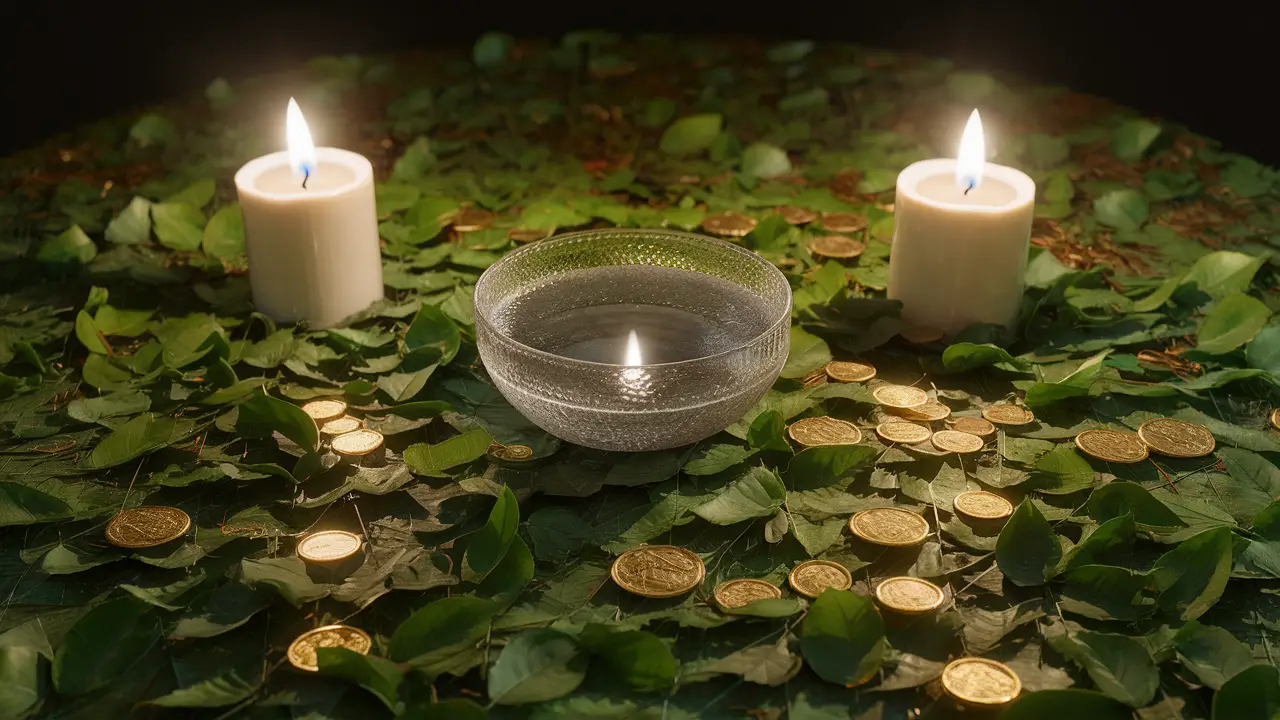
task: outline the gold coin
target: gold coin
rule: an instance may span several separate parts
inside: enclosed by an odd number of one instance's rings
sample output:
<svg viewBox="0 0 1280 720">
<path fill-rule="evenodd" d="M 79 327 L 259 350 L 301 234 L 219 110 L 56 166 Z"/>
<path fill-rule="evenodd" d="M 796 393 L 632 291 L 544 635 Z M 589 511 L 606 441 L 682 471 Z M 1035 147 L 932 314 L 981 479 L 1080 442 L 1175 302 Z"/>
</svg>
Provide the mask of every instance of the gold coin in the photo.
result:
<svg viewBox="0 0 1280 720">
<path fill-rule="evenodd" d="M 970 453 L 981 451 L 985 443 L 982 438 L 966 433 L 953 430 L 942 430 L 935 432 L 932 436 L 932 444 L 939 450 L 947 452 Z"/>
<path fill-rule="evenodd" d="M 328 530 L 309 534 L 298 543 L 296 550 L 298 556 L 307 561 L 322 563 L 330 563 L 342 560 L 354 555 L 359 551 L 363 544 L 360 536 L 349 532 L 337 530 Z"/>
<path fill-rule="evenodd" d="M 822 214 L 822 228 L 837 233 L 849 233 L 861 231 L 866 228 L 868 223 L 866 217 L 860 214 L 851 212 L 832 212 Z"/>
<path fill-rule="evenodd" d="M 458 232 L 470 232 L 485 229 L 491 226 L 496 218 L 493 212 L 479 208 L 462 208 L 455 215 L 452 222 L 453 229 Z"/>
<path fill-rule="evenodd" d="M 344 415 L 347 409 L 347 403 L 336 400 L 316 400 L 303 404 L 300 408 L 318 424 L 322 424 L 326 422 L 340 418 Z"/>
<path fill-rule="evenodd" d="M 953 506 L 960 513 L 976 519 L 987 520 L 1003 519 L 1010 516 L 1013 511 L 1013 506 L 1008 500 L 991 492 L 978 490 L 961 492 L 953 500 Z"/>
<path fill-rule="evenodd" d="M 996 426 L 984 418 L 970 417 L 959 417 L 951 419 L 948 423 L 953 430 L 966 433 L 984 438 L 993 434 L 996 430 Z"/>
<path fill-rule="evenodd" d="M 1271 411 L 1270 418 L 1270 422 L 1273 428 L 1280 430 L 1280 408 L 1276 408 Z"/>
<path fill-rule="evenodd" d="M 1152 450 L 1164 456 L 1178 458 L 1188 458 L 1201 457 L 1212 453 L 1216 446 L 1214 436 L 1205 426 L 1168 418 L 1158 418 L 1142 423 L 1137 432 L 1141 440 Z"/>
<path fill-rule="evenodd" d="M 742 607 L 754 601 L 764 599 L 776 599 L 781 597 L 781 589 L 766 581 L 755 579 L 736 579 L 724 582 L 716 586 L 713 592 L 716 601 L 722 609 L 732 609 Z"/>
<path fill-rule="evenodd" d="M 1021 683 L 1019 677 L 1013 670 L 1001 663 L 983 658 L 967 657 L 952 661 L 944 668 L 941 679 L 944 690 L 953 697 L 965 703 L 990 706 L 1002 705 L 1011 701 L 1021 692 Z"/>
<path fill-rule="evenodd" d="M 137 549 L 154 547 L 168 543 L 186 534 L 192 524 L 188 514 L 178 508 L 159 506 L 140 506 L 121 511 L 108 522 L 105 531 L 106 539 L 115 546 L 128 549 Z"/>
<path fill-rule="evenodd" d="M 611 576 L 620 587 L 634 594 L 651 598 L 670 598 L 688 593 L 702 583 L 705 576 L 705 567 L 700 557 L 687 549 L 668 545 L 655 545 L 635 548 L 624 553 L 615 560 L 611 569 Z"/>
<path fill-rule="evenodd" d="M 801 381 L 804 387 L 811 387 L 825 383 L 827 379 L 825 368 L 819 368 L 805 376 Z"/>
<path fill-rule="evenodd" d="M 523 244 L 532 242 L 549 237 L 552 233 L 552 229 L 518 228 L 512 228 L 508 230 L 508 238 L 517 243 Z"/>
<path fill-rule="evenodd" d="M 791 225 L 800 225 L 809 223 L 818 218 L 818 213 L 808 209 L 795 206 L 781 206 L 776 208 L 776 212 L 781 215 L 784 221 Z"/>
<path fill-rule="evenodd" d="M 915 421 L 932 422 L 947 419 L 951 414 L 951 408 L 935 400 L 930 400 L 922 405 L 906 408 L 894 408 L 889 411 L 893 414 L 904 419 Z"/>
<path fill-rule="evenodd" d="M 372 453 L 382 447 L 384 440 L 383 436 L 376 431 L 365 429 L 347 433 L 334 438 L 330 444 L 333 451 L 342 455 L 351 456 L 360 456 Z"/>
<path fill-rule="evenodd" d="M 1035 420 L 1033 413 L 1025 407 L 1007 403 L 1000 403 L 988 406 L 982 410 L 983 418 L 996 425 L 1009 425 L 1013 426 L 1029 424 Z"/>
<path fill-rule="evenodd" d="M 489 446 L 487 451 L 489 455 L 503 461 L 518 462 L 528 460 L 533 456 L 533 449 L 523 445 L 503 445 L 499 443 L 494 443 Z"/>
<path fill-rule="evenodd" d="M 1148 448 L 1136 433 L 1104 429 L 1091 429 L 1079 433 L 1075 439 L 1076 446 L 1086 454 L 1105 461 L 1119 463 L 1137 463 L 1148 458 Z"/>
<path fill-rule="evenodd" d="M 849 527 L 854 534 L 866 541 L 875 544 L 894 547 L 914 546 L 924 541 L 929 533 L 929 527 L 925 519 L 915 512 L 898 508 L 884 507 L 860 511 L 850 518 Z"/>
<path fill-rule="evenodd" d="M 324 423 L 320 428 L 321 433 L 328 436 L 336 436 L 363 429 L 365 423 L 360 419 L 348 416 L 344 416 Z"/>
<path fill-rule="evenodd" d="M 945 335 L 944 331 L 938 328 L 923 326 L 908 326 L 899 332 L 899 336 L 908 342 L 915 344 L 926 344 L 936 342 L 942 339 Z"/>
<path fill-rule="evenodd" d="M 915 444 L 929 440 L 932 436 L 932 431 L 928 428 L 912 422 L 896 421 L 890 421 L 879 424 L 876 428 L 876 434 L 886 441 L 894 443 Z"/>
<path fill-rule="evenodd" d="M 742 237 L 750 233 L 757 226 L 757 220 L 737 213 L 723 213 L 715 215 L 706 216 L 701 223 L 702 228 L 711 234 L 724 237 Z"/>
<path fill-rule="evenodd" d="M 849 570 L 842 565 L 831 561 L 815 559 L 797 564 L 788 575 L 788 582 L 794 591 L 809 598 L 815 598 L 829 588 L 843 591 L 852 587 L 852 578 Z"/>
<path fill-rule="evenodd" d="M 832 380 L 839 382 L 863 382 L 875 378 L 877 370 L 871 365 L 857 362 L 832 360 L 825 367 L 825 373 Z"/>
<path fill-rule="evenodd" d="M 929 401 L 929 397 L 924 391 L 914 387 L 895 385 L 884 385 L 875 389 L 872 394 L 876 401 L 885 406 L 895 408 L 911 408 L 924 405 Z"/>
<path fill-rule="evenodd" d="M 336 624 L 316 628 L 300 635 L 288 646 L 287 657 L 291 665 L 301 670 L 312 672 L 318 671 L 317 650 L 321 648 L 344 648 L 366 656 L 372 647 L 371 637 L 361 629 L 345 625 Z"/>
<path fill-rule="evenodd" d="M 945 595 L 941 588 L 926 580 L 913 577 L 902 576 L 890 578 L 880 583 L 875 589 L 875 598 L 885 607 L 900 613 L 914 615 L 931 612 L 939 608 L 945 600 Z"/>
<path fill-rule="evenodd" d="M 861 431 L 855 425 L 843 420 L 824 416 L 801 419 L 791 424 L 788 429 L 789 436 L 798 443 L 807 447 L 830 445 L 851 445 L 859 443 L 862 439 Z"/>
<path fill-rule="evenodd" d="M 864 244 L 842 235 L 823 235 L 814 238 L 809 244 L 808 248 L 812 254 L 822 257 L 840 259 L 850 259 L 860 256 L 866 248 Z"/>
</svg>

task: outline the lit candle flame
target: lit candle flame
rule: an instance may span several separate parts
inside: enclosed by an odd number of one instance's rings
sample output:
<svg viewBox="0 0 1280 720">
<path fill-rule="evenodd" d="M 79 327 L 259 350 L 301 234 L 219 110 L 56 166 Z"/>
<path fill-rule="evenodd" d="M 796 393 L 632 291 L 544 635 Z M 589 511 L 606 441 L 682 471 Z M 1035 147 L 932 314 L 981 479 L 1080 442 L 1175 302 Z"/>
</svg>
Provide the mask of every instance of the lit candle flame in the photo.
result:
<svg viewBox="0 0 1280 720">
<path fill-rule="evenodd" d="M 638 336 L 635 330 L 631 330 L 628 337 L 625 354 L 624 365 L 629 366 L 638 366 L 643 365 Z"/>
<path fill-rule="evenodd" d="M 957 184 L 967 193 L 981 185 L 985 160 L 985 146 L 983 130 L 979 114 L 976 108 L 969 118 L 965 127 L 957 156 L 956 173 Z"/>
<path fill-rule="evenodd" d="M 306 122 L 298 105 L 294 99 L 290 98 L 288 105 L 286 117 L 286 124 L 287 146 L 290 164 L 296 176 L 305 179 L 315 172 L 317 165 L 315 145 Z"/>
</svg>

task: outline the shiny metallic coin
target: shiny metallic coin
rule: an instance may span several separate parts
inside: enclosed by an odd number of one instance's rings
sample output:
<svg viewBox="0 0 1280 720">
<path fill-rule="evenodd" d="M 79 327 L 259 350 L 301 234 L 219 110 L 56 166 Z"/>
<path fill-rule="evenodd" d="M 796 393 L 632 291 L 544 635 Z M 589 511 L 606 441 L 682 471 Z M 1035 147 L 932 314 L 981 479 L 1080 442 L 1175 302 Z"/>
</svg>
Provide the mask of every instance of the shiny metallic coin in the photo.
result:
<svg viewBox="0 0 1280 720">
<path fill-rule="evenodd" d="M 1270 422 L 1273 428 L 1280 430 L 1280 408 L 1276 408 L 1271 411 L 1270 418 Z"/>
<path fill-rule="evenodd" d="M 909 420 L 924 422 L 934 422 L 943 420 L 951 416 L 951 408 L 935 400 L 930 400 L 922 405 L 905 408 L 893 408 L 888 411 L 896 416 Z"/>
<path fill-rule="evenodd" d="M 363 544 L 362 538 L 358 535 L 349 532 L 337 530 L 328 530 L 309 534 L 298 543 L 296 550 L 298 556 L 307 561 L 317 563 L 335 563 L 351 557 L 360 551 Z"/>
<path fill-rule="evenodd" d="M 851 423 L 846 421 L 824 416 L 801 419 L 791 424 L 787 430 L 791 439 L 803 446 L 810 447 L 829 445 L 851 445 L 859 443 L 862 439 L 861 431 Z"/>
<path fill-rule="evenodd" d="M 1140 462 L 1148 458 L 1148 447 L 1136 433 L 1104 429 L 1091 429 L 1079 433 L 1075 439 L 1076 446 L 1086 454 L 1104 461 L 1127 464 Z"/>
<path fill-rule="evenodd" d="M 356 431 L 364 428 L 364 423 L 361 419 L 348 416 L 344 416 L 324 423 L 320 428 L 321 434 L 332 437 Z"/>
<path fill-rule="evenodd" d="M 985 443 L 982 438 L 954 430 L 941 430 L 933 434 L 932 443 L 938 450 L 965 454 L 981 451 Z"/>
<path fill-rule="evenodd" d="M 826 560 L 814 559 L 797 564 L 788 575 L 788 582 L 794 591 L 806 597 L 815 598 L 827 589 L 846 590 L 852 587 L 852 578 L 848 569 L 837 563 Z"/>
<path fill-rule="evenodd" d="M 997 706 L 1010 702 L 1017 697 L 1021 690 L 1021 681 L 1017 674 L 1010 668 L 996 661 L 974 657 L 965 657 L 951 662 L 944 668 L 941 679 L 944 690 L 955 699 L 967 704 L 983 706 Z"/>
<path fill-rule="evenodd" d="M 839 382 L 864 382 L 875 377 L 877 372 L 876 368 L 870 364 L 848 361 L 837 361 L 833 360 L 825 366 L 825 373 L 831 380 Z"/>
<path fill-rule="evenodd" d="M 713 592 L 713 596 L 720 607 L 727 610 L 743 607 L 754 601 L 764 599 L 776 599 L 781 597 L 781 589 L 771 583 L 757 579 L 748 579 L 744 578 L 726 581 L 716 586 Z"/>
<path fill-rule="evenodd" d="M 925 519 L 915 512 L 899 508 L 885 507 L 860 511 L 850 518 L 849 527 L 856 536 L 874 544 L 895 547 L 913 546 L 923 542 L 929 533 L 929 527 Z"/>
<path fill-rule="evenodd" d="M 926 344 L 936 342 L 943 339 L 945 335 L 944 331 L 938 328 L 922 326 L 909 326 L 899 332 L 899 336 L 908 342 L 914 344 Z"/>
<path fill-rule="evenodd" d="M 823 214 L 822 227 L 830 232 L 839 233 L 851 233 L 860 231 L 866 228 L 868 223 L 866 217 L 860 214 L 851 212 L 832 212 Z"/>
<path fill-rule="evenodd" d="M 709 233 L 722 237 L 743 237 L 756 228 L 757 221 L 750 217 L 736 213 L 724 213 L 706 216 L 700 226 Z"/>
<path fill-rule="evenodd" d="M 878 602 L 886 608 L 899 613 L 911 615 L 925 614 L 938 609 L 945 601 L 945 594 L 942 589 L 930 582 L 920 578 L 903 576 L 890 578 L 882 582 L 876 587 L 875 596 Z"/>
<path fill-rule="evenodd" d="M 930 399 L 925 391 L 913 387 L 896 385 L 884 385 L 873 390 L 872 394 L 875 400 L 882 405 L 893 408 L 911 408 L 925 405 Z"/>
<path fill-rule="evenodd" d="M 336 624 L 316 628 L 300 635 L 291 643 L 287 651 L 288 662 L 296 668 L 310 672 L 318 671 L 317 650 L 321 648 L 344 648 L 362 655 L 367 655 L 372 647 L 371 637 L 361 629 L 345 625 Z"/>
<path fill-rule="evenodd" d="M 480 208 L 462 208 L 454 216 L 452 222 L 453 229 L 458 232 L 471 232 L 486 229 L 492 225 L 495 219 L 494 213 Z"/>
<path fill-rule="evenodd" d="M 929 440 L 933 433 L 929 428 L 912 422 L 898 421 L 890 421 L 879 424 L 876 428 L 876 432 L 879 437 L 887 442 L 893 443 L 916 444 Z"/>
<path fill-rule="evenodd" d="M 553 231 L 549 229 L 519 228 L 512 228 L 508 230 L 508 238 L 513 241 L 520 244 L 524 244 L 544 239 L 550 236 Z"/>
<path fill-rule="evenodd" d="M 994 520 L 1009 517 L 1013 511 L 1013 506 L 1007 499 L 990 492 L 978 490 L 962 492 L 954 498 L 953 505 L 957 512 L 975 519 L 984 520 Z"/>
<path fill-rule="evenodd" d="M 503 445 L 498 443 L 494 443 L 489 446 L 487 451 L 489 455 L 500 460 L 511 462 L 519 462 L 531 459 L 533 455 L 533 450 L 527 446 L 521 445 Z"/>
<path fill-rule="evenodd" d="M 346 413 L 347 405 L 344 401 L 326 399 L 310 401 L 302 405 L 301 409 L 319 425 L 341 417 Z"/>
<path fill-rule="evenodd" d="M 988 406 L 982 410 L 983 418 L 996 425 L 1008 425 L 1013 426 L 1029 424 L 1035 420 L 1034 414 L 1028 409 L 1024 407 L 1007 403 L 1001 403 Z"/>
<path fill-rule="evenodd" d="M 865 250 L 864 244 L 842 235 L 823 235 L 814 238 L 808 245 L 810 252 L 816 256 L 835 259 L 851 259 L 860 256 Z"/>
<path fill-rule="evenodd" d="M 995 433 L 996 429 L 995 425 L 983 418 L 971 417 L 955 417 L 948 421 L 950 428 L 954 430 L 985 438 Z"/>
<path fill-rule="evenodd" d="M 115 546 L 128 549 L 139 549 L 159 546 L 180 538 L 190 529 L 191 520 L 188 514 L 178 508 L 159 506 L 141 506 L 123 510 L 112 518 L 108 523 L 105 530 L 106 539 Z"/>
<path fill-rule="evenodd" d="M 611 577 L 623 589 L 640 596 L 652 598 L 668 598 L 686 594 L 701 584 L 705 576 L 705 565 L 698 555 L 684 548 L 668 545 L 655 545 L 635 548 L 624 553 L 615 560 L 611 569 Z"/>
<path fill-rule="evenodd" d="M 791 225 L 800 225 L 810 223 L 818 218 L 818 214 L 810 209 L 793 206 L 781 206 L 776 208 L 776 212 L 781 215 L 784 221 Z"/>
<path fill-rule="evenodd" d="M 1142 423 L 1137 432 L 1138 436 L 1151 450 L 1167 457 L 1180 458 L 1192 458 L 1205 456 L 1211 454 L 1216 446 L 1215 438 L 1206 426 L 1169 418 L 1158 418 Z"/>
<path fill-rule="evenodd" d="M 367 455 L 376 451 L 383 446 L 384 437 L 376 431 L 366 429 L 347 433 L 334 438 L 331 446 L 334 451 L 342 455 L 355 456 Z"/>
</svg>

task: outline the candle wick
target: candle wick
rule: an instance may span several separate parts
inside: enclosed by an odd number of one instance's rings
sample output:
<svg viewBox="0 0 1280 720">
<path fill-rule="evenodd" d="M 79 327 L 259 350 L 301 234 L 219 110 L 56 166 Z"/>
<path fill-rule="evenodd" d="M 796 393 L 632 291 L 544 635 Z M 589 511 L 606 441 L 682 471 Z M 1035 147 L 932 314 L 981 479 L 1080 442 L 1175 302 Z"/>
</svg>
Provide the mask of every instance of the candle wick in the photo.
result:
<svg viewBox="0 0 1280 720">
<path fill-rule="evenodd" d="M 310 175 L 310 171 L 309 167 L 305 166 L 303 167 L 304 173 L 304 179 L 302 183 L 302 188 L 305 189 L 307 188 L 307 184 Z"/>
<path fill-rule="evenodd" d="M 971 178 L 969 181 L 968 186 L 965 190 L 963 194 L 967 196 L 968 193 L 975 188 L 976 184 L 975 180 Z M 305 188 L 305 183 L 304 186 Z"/>
</svg>

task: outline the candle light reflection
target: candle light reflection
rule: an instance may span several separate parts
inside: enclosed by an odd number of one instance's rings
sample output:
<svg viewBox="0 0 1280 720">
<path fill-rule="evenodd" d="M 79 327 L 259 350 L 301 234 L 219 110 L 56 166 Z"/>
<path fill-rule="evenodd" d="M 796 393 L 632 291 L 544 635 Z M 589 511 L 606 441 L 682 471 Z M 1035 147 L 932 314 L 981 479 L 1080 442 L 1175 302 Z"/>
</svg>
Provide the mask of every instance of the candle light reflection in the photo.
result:
<svg viewBox="0 0 1280 720">
<path fill-rule="evenodd" d="M 623 363 L 627 367 L 621 373 L 625 394 L 636 399 L 641 399 L 646 397 L 651 393 L 649 373 L 642 367 L 643 361 L 638 336 L 635 330 L 630 330 L 628 337 Z"/>
<path fill-rule="evenodd" d="M 970 116 L 964 129 L 957 156 L 956 169 L 956 184 L 967 193 L 981 185 L 985 160 L 985 143 L 981 120 L 976 108 Z"/>
<path fill-rule="evenodd" d="M 305 119 L 298 105 L 294 99 L 290 98 L 287 109 L 286 118 L 286 135 L 290 166 L 296 176 L 304 180 L 314 173 L 317 167 L 316 149 L 310 132 Z"/>
</svg>

